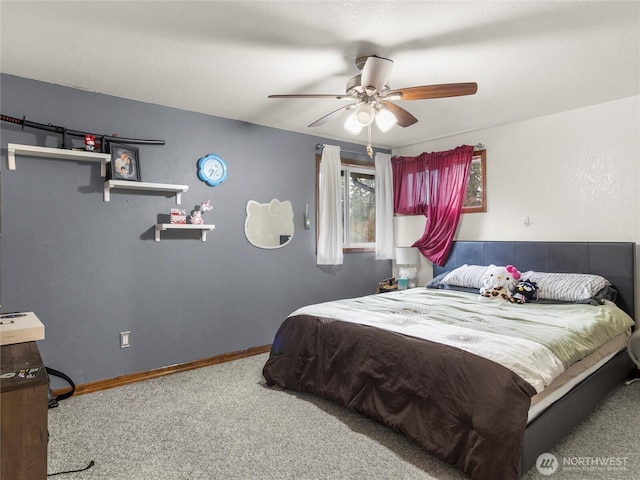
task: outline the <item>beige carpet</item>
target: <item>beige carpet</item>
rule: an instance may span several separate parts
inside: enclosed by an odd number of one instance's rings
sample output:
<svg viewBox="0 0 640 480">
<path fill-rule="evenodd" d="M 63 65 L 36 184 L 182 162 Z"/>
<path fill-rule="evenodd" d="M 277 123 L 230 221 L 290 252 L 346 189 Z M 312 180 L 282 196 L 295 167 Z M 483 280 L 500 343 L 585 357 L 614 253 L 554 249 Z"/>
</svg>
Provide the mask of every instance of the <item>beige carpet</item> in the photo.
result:
<svg viewBox="0 0 640 480">
<path fill-rule="evenodd" d="M 94 459 L 95 465 L 87 471 L 57 475 L 54 479 L 129 480 L 301 479 L 314 480 L 380 479 L 461 480 L 467 478 L 458 471 L 426 454 L 402 435 L 362 415 L 316 397 L 267 388 L 261 374 L 267 353 L 244 359 L 63 400 L 58 408 L 49 410 L 49 473 L 80 469 Z M 543 476 L 533 468 L 523 479 L 582 479 L 640 479 L 640 414 L 640 382 L 628 387 L 620 387 L 583 423 L 552 451 L 562 466 L 551 475 Z M 625 464 L 616 470 L 585 465 L 610 456 Z"/>
</svg>

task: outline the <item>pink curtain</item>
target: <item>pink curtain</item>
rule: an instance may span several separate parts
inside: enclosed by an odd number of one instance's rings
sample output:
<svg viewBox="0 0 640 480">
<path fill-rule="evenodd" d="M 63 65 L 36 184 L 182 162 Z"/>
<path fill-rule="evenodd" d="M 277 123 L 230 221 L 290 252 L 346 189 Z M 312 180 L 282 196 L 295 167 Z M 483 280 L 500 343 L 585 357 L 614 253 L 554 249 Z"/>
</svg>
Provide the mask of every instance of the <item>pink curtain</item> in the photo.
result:
<svg viewBox="0 0 640 480">
<path fill-rule="evenodd" d="M 392 158 L 393 185 L 394 205 L 394 213 L 406 215 L 421 215 L 426 214 L 427 200 L 427 182 L 428 180 L 426 159 L 423 154 L 417 157 L 396 157 Z"/>
<path fill-rule="evenodd" d="M 449 253 L 461 213 L 468 181 L 473 153 L 473 146 L 464 145 L 449 151 L 428 153 L 423 153 L 417 157 L 397 157 L 392 160 L 394 179 L 394 209 L 396 213 L 413 215 L 423 214 L 427 217 L 424 235 L 413 244 L 427 259 L 438 265 L 443 265 Z"/>
</svg>

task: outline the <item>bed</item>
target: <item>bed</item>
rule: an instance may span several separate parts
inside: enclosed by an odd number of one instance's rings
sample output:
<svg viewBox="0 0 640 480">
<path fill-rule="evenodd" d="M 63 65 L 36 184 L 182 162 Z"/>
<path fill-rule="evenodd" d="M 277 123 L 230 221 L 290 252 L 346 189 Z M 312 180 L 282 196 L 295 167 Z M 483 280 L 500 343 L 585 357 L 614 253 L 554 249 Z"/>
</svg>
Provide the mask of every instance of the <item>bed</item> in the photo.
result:
<svg viewBox="0 0 640 480">
<path fill-rule="evenodd" d="M 441 276 L 465 265 L 515 265 L 522 271 L 590 274 L 605 277 L 617 291 L 615 305 L 517 305 L 480 302 L 477 294 L 457 290 L 420 288 L 303 307 L 285 319 L 276 334 L 263 374 L 269 386 L 313 393 L 359 411 L 409 436 L 429 453 L 461 469 L 474 480 L 515 479 L 532 467 L 540 454 L 548 451 L 634 369 L 624 347 L 635 310 L 635 243 L 552 242 L 491 242 L 455 242 L 445 266 L 434 266 L 434 276 Z M 595 343 L 596 336 L 608 351 L 593 347 L 581 353 L 562 353 L 566 340 L 546 340 L 547 330 L 574 330 L 572 322 L 590 324 L 589 315 L 616 315 L 615 320 L 607 320 L 608 337 L 589 329 L 589 337 L 576 343 Z M 530 318 L 511 320 L 516 308 L 519 314 L 542 318 L 551 323 L 532 327 L 520 341 L 513 332 L 534 321 Z M 539 372 L 528 368 L 529 358 L 539 358 L 545 365 Z M 509 358 L 514 352 L 526 352 L 526 360 Z M 555 377 L 564 378 L 565 383 L 557 388 Z M 504 344 L 511 354 L 503 353 L 497 344 Z M 530 337 L 539 334 L 546 336 L 541 340 Z M 553 355 L 547 355 L 547 350 L 556 348 Z"/>
</svg>

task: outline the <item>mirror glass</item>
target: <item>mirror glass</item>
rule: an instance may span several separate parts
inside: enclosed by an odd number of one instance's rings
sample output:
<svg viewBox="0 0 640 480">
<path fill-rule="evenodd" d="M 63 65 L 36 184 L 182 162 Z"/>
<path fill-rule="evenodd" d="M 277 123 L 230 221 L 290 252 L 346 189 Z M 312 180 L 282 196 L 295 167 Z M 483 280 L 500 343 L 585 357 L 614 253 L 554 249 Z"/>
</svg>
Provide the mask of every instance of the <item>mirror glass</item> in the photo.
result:
<svg viewBox="0 0 640 480">
<path fill-rule="evenodd" d="M 253 200 L 249 200 L 246 207 L 245 236 L 251 244 L 259 248 L 270 249 L 281 248 L 291 242 L 294 232 L 293 209 L 290 201 L 281 201 L 274 199 L 269 203 L 259 203 Z"/>
</svg>

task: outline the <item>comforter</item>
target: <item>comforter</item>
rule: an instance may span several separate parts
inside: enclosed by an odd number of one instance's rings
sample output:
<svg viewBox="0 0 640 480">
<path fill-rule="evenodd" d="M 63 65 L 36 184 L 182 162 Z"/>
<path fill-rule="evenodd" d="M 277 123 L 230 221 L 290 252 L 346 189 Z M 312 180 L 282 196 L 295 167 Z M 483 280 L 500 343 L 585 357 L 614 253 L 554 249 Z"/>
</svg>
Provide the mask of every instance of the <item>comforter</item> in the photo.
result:
<svg viewBox="0 0 640 480">
<path fill-rule="evenodd" d="M 287 318 L 276 333 L 269 358 L 262 370 L 268 385 L 313 393 L 359 411 L 405 434 L 417 442 L 428 452 L 458 467 L 474 479 L 515 479 L 519 476 L 522 445 L 531 398 L 569 365 L 590 353 L 603 343 L 626 330 L 634 322 L 614 305 L 521 305 L 479 301 L 477 295 L 452 291 L 412 289 L 303 307 Z"/>
</svg>

